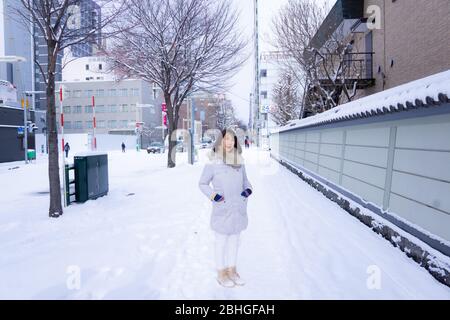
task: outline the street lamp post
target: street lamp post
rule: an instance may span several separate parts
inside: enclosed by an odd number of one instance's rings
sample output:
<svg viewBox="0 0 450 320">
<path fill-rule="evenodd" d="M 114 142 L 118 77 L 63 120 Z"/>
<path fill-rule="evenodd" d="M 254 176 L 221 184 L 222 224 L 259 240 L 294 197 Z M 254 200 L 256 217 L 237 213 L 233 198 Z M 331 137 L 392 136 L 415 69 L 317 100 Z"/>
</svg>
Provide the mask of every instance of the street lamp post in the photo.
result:
<svg viewBox="0 0 450 320">
<path fill-rule="evenodd" d="M 256 118 L 257 146 L 260 147 L 260 135 L 261 131 L 260 124 L 261 126 L 260 99 L 260 76 L 259 71 L 260 63 L 259 50 L 260 52 L 259 43 L 259 19 L 258 4 L 258 0 L 254 0 L 254 54 L 255 80 L 255 91 L 254 93 Z"/>
<path fill-rule="evenodd" d="M 28 98 L 25 104 L 25 102 L 23 98 L 21 100 L 21 105 L 24 111 L 24 140 L 23 140 L 25 156 L 25 164 L 27 164 L 29 163 L 28 158 L 28 121 L 27 117 L 28 107 Z"/>
<path fill-rule="evenodd" d="M 25 131 L 27 131 L 27 121 L 28 123 L 27 116 L 27 111 L 29 104 L 28 96 L 29 97 L 31 97 L 31 102 L 32 100 L 31 106 L 31 110 L 35 110 L 35 95 L 45 93 L 44 91 L 36 91 L 32 90 L 34 91 L 25 91 L 24 93 L 27 98 L 26 102 L 26 106 L 24 109 L 24 119 Z M 26 164 L 28 161 L 28 156 L 27 152 L 28 144 L 27 136 L 25 136 L 25 155 L 26 153 L 25 158 Z M 47 147 L 47 130 L 45 131 L 46 137 L 46 150 L 48 150 Z"/>
</svg>

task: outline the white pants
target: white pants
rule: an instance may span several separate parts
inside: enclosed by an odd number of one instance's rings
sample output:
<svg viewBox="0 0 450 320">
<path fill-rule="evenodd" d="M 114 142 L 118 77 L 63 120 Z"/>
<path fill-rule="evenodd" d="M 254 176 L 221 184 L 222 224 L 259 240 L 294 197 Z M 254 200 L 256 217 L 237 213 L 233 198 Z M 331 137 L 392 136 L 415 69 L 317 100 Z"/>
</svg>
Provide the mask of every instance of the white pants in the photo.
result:
<svg viewBox="0 0 450 320">
<path fill-rule="evenodd" d="M 215 257 L 216 267 L 218 270 L 222 270 L 226 268 L 236 266 L 237 257 L 238 249 L 240 241 L 240 234 L 229 235 L 225 235 L 215 232 Z"/>
</svg>

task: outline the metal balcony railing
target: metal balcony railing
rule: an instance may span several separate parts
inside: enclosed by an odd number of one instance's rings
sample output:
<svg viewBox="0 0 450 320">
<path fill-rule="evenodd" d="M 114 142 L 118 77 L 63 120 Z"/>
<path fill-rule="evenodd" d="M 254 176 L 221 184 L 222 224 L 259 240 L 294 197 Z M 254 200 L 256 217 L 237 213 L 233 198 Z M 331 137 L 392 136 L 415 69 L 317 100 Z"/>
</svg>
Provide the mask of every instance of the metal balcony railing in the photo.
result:
<svg viewBox="0 0 450 320">
<path fill-rule="evenodd" d="M 345 84 L 351 86 L 356 82 L 357 89 L 363 89 L 375 85 L 375 80 L 373 74 L 373 52 L 359 52 L 357 53 L 348 53 L 343 56 L 341 55 L 327 55 L 325 63 L 321 65 L 322 70 L 319 72 L 321 85 L 326 86 L 335 86 L 336 82 L 331 80 L 326 74 L 328 73 L 332 78 L 339 67 L 341 68 L 338 78 L 345 79 Z"/>
</svg>

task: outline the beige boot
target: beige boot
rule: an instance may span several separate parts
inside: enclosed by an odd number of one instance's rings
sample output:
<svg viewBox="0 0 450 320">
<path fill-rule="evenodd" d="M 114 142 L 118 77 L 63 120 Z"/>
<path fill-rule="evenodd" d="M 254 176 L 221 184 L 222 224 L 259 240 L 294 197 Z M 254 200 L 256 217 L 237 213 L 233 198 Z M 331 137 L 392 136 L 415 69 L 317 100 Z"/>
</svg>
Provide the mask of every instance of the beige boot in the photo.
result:
<svg viewBox="0 0 450 320">
<path fill-rule="evenodd" d="M 233 281 L 229 278 L 227 271 L 227 269 L 221 269 L 223 270 L 219 270 L 218 273 L 217 280 L 219 284 L 225 287 L 230 288 L 234 287 L 235 285 Z"/>
<path fill-rule="evenodd" d="M 227 271 L 228 277 L 232 280 L 234 284 L 238 286 L 242 286 L 245 285 L 245 282 L 236 271 L 236 267 L 230 267 L 226 269 Z"/>
</svg>

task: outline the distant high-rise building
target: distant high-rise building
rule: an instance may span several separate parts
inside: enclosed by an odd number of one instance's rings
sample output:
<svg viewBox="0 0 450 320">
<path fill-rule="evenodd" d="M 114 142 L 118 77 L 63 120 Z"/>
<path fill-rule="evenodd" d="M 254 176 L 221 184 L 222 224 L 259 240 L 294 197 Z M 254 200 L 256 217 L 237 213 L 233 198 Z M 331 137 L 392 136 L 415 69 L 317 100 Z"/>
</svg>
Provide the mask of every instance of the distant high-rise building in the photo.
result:
<svg viewBox="0 0 450 320">
<path fill-rule="evenodd" d="M 95 29 L 99 30 L 89 38 L 79 43 L 73 45 L 69 48 L 71 57 L 75 58 L 86 57 L 94 55 L 97 47 L 101 44 L 101 33 L 100 29 L 101 17 L 101 8 L 94 0 L 80 0 L 80 18 L 79 22 L 83 33 L 88 29 Z M 48 59 L 47 46 L 45 40 L 37 26 L 34 27 L 35 38 L 35 51 L 36 57 L 44 71 L 46 71 L 48 64 Z M 40 68 L 36 64 L 35 81 L 36 91 L 46 91 L 46 85 L 43 77 L 42 76 Z M 64 57 L 64 53 L 59 53 L 57 60 L 57 64 L 55 76 L 56 81 L 62 81 L 62 70 Z M 47 106 L 46 97 L 45 93 L 36 95 L 36 109 L 41 110 L 46 110 Z"/>
<path fill-rule="evenodd" d="M 71 47 L 71 52 L 72 56 L 78 58 L 82 57 L 86 57 L 94 55 L 97 47 L 101 45 L 102 38 L 100 29 L 101 27 L 101 8 L 95 1 L 91 0 L 80 0 L 80 9 L 81 17 L 80 21 L 82 30 L 90 29 L 94 29 L 99 30 L 91 36 L 92 37 L 81 43 L 76 44 Z"/>
<path fill-rule="evenodd" d="M 20 1 L 6 0 L 0 0 L 0 57 L 5 56 L 14 56 L 23 58 L 27 61 L 17 62 L 12 61 L 10 62 L 0 61 L 0 79 L 8 82 L 14 86 L 17 90 L 17 97 L 19 100 L 25 96 L 24 91 L 32 91 L 32 48 L 31 50 L 32 39 L 29 32 L 30 27 L 18 21 L 18 19 L 14 19 L 15 11 L 20 10 L 21 5 Z"/>
</svg>

